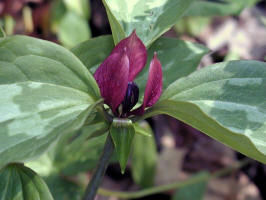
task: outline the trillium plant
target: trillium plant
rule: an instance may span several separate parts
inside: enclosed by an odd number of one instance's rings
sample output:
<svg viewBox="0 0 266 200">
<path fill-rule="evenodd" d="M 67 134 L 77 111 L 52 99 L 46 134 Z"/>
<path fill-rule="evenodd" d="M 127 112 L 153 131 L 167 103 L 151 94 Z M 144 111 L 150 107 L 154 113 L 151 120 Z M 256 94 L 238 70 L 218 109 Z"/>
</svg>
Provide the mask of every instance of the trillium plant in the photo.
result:
<svg viewBox="0 0 266 200">
<path fill-rule="evenodd" d="M 0 199 L 9 200 L 18 199 L 30 200 L 34 199 L 47 200 L 55 199 L 50 190 L 54 191 L 53 183 L 64 178 L 78 184 L 85 200 L 93 200 L 96 194 L 133 198 L 144 196 L 157 190 L 150 189 L 132 196 L 99 188 L 109 162 L 119 162 L 122 175 L 129 165 L 131 169 L 134 181 L 141 187 L 152 187 L 157 158 L 153 132 L 145 120 L 156 115 L 165 114 L 184 122 L 237 151 L 262 163 L 266 163 L 266 63 L 252 60 L 241 60 L 222 62 L 197 70 L 201 58 L 211 50 L 199 44 L 161 36 L 167 31 L 182 17 L 191 15 L 201 3 L 191 0 L 155 0 L 147 1 L 103 0 L 112 30 L 112 35 L 100 36 L 84 42 L 69 50 L 55 43 L 21 35 L 7 36 L 1 31 L 0 47 Z M 93 170 L 89 183 L 84 184 L 76 175 L 86 173 Z"/>
</svg>

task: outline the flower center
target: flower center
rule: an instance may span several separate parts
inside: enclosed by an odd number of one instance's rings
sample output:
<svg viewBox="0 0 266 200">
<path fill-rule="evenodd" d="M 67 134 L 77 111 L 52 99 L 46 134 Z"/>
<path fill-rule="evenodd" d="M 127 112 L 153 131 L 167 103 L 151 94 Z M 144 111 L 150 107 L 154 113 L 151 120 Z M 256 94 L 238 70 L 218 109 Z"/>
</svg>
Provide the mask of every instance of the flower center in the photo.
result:
<svg viewBox="0 0 266 200">
<path fill-rule="evenodd" d="M 129 82 L 128 85 L 124 100 L 123 101 L 121 105 L 120 105 L 118 109 L 119 109 L 118 112 L 120 116 L 125 117 L 127 116 L 127 112 L 128 114 L 132 108 L 137 104 L 139 96 L 139 89 L 137 85 L 133 82 Z"/>
</svg>

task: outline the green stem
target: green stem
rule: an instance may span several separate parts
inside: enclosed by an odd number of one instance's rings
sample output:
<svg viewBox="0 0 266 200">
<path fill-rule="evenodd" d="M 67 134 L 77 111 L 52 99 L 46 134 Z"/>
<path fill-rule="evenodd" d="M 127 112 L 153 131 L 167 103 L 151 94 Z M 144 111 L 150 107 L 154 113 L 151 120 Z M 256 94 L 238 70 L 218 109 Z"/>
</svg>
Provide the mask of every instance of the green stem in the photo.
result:
<svg viewBox="0 0 266 200">
<path fill-rule="evenodd" d="M 110 159 L 114 150 L 114 146 L 110 135 L 110 133 L 107 137 L 104 148 L 103 153 L 100 159 L 97 167 L 95 172 L 94 173 L 92 178 L 89 183 L 87 187 L 84 195 L 83 200 L 94 200 L 96 194 L 100 184 L 101 184 L 103 178 Z"/>
<path fill-rule="evenodd" d="M 170 184 L 148 188 L 140 191 L 132 192 L 123 192 L 104 189 L 100 188 L 98 192 L 100 195 L 107 196 L 113 196 L 119 198 L 125 199 L 129 199 L 140 198 L 149 195 L 163 192 L 175 189 L 184 187 L 201 182 L 227 175 L 236 170 L 243 167 L 244 166 L 251 162 L 251 160 L 249 159 L 245 159 L 241 161 L 234 164 L 233 166 L 227 167 L 223 169 L 213 173 L 210 175 L 206 173 L 206 174 L 189 179 L 185 181 L 172 183 Z"/>
</svg>

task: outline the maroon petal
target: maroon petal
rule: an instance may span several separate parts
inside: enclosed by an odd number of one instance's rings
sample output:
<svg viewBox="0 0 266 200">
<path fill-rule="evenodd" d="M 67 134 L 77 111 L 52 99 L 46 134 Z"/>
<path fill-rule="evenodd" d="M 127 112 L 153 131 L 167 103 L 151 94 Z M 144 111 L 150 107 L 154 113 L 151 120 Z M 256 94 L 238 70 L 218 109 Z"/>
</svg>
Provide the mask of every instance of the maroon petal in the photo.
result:
<svg viewBox="0 0 266 200">
<path fill-rule="evenodd" d="M 147 53 L 145 45 L 144 45 L 140 39 L 136 34 L 136 33 L 135 29 L 130 36 L 120 41 L 113 50 L 112 53 L 120 53 L 124 51 L 125 48 L 129 59 L 130 66 L 129 71 L 129 80 L 130 82 L 134 80 L 137 75 L 145 66 L 147 59 Z"/>
<path fill-rule="evenodd" d="M 114 114 L 116 112 L 116 108 L 120 105 L 124 98 L 127 88 L 128 84 L 129 70 L 129 60 L 127 55 L 125 51 L 124 52 L 118 53 L 113 53 L 108 57 L 104 60 L 104 61 L 96 71 L 94 75 L 100 89 L 101 95 L 104 99 L 105 103 L 111 107 Z"/>
<path fill-rule="evenodd" d="M 140 107 L 131 113 L 137 115 L 141 115 L 144 113 L 144 109 L 147 107 L 150 107 L 156 103 L 160 97 L 162 92 L 163 81 L 162 79 L 163 77 L 161 64 L 158 58 L 156 53 L 154 53 L 154 56 L 150 64 L 149 73 L 147 82 L 145 90 L 143 103 L 141 107 Z"/>
<path fill-rule="evenodd" d="M 161 95 L 162 91 L 162 86 L 163 82 L 162 77 L 163 77 L 162 73 L 162 69 L 161 64 L 158 58 L 157 59 L 157 54 L 155 53 L 150 65 L 148 79 L 147 84 L 145 89 L 144 98 L 143 102 L 144 108 L 149 107 L 150 107 L 156 103 Z"/>
</svg>

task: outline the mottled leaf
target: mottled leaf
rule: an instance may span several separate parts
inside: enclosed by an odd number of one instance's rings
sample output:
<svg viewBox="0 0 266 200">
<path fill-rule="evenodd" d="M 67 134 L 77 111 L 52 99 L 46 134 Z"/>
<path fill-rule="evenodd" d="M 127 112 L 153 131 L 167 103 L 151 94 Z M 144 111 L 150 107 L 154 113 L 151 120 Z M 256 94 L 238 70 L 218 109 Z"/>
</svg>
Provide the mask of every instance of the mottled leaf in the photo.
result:
<svg viewBox="0 0 266 200">
<path fill-rule="evenodd" d="M 205 68 L 194 73 L 187 77 L 180 79 L 169 86 L 162 96 L 160 102 L 148 111 L 144 117 L 162 113 L 170 115 L 196 128 L 210 136 L 238 151 L 261 162 L 266 163 L 266 105 L 266 63 L 255 61 L 233 61 L 229 62 L 219 63 Z"/>
<path fill-rule="evenodd" d="M 80 128 L 88 116 L 96 99 L 100 98 L 97 85 L 93 77 L 78 59 L 71 53 L 65 49 L 55 44 L 41 40 L 23 36 L 13 36 L 0 40 L 0 114 L 0 168 L 10 162 L 22 162 L 34 158 L 42 153 L 63 134 L 71 132 Z"/>
<path fill-rule="evenodd" d="M 56 141 L 59 136 L 63 134 L 77 129 L 81 126 L 88 115 L 91 102 L 92 102 L 90 98 L 87 94 L 80 91 L 65 87 L 46 83 L 26 82 L 4 85 L 0 85 L 0 94 L 1 92 L 0 102 L 0 167 L 10 162 L 24 161 L 37 156 L 47 149 L 49 145 Z"/>
<path fill-rule="evenodd" d="M 54 43 L 42 40 L 24 36 L 11 36 L 0 40 L 0 84 L 6 84 L 30 81 L 55 84 L 76 89 L 86 93 L 95 99 L 99 99 L 99 90 L 96 82 L 93 77 L 83 64 L 81 63 L 79 59 L 66 49 Z"/>
<path fill-rule="evenodd" d="M 93 169 L 96 165 L 101 154 L 103 149 L 107 134 L 106 133 L 109 126 L 104 122 L 102 118 L 97 116 L 89 123 L 87 119 L 85 124 L 80 130 L 72 132 L 73 133 L 64 134 L 55 145 L 52 146 L 47 152 L 37 159 L 26 163 L 26 165 L 33 169 L 37 172 L 43 176 L 51 175 L 59 172 L 65 175 L 74 175 L 78 173 Z M 89 115 L 93 116 L 94 112 Z"/>
<path fill-rule="evenodd" d="M 56 152 L 54 159 L 54 166 L 65 174 L 70 175 L 77 174 L 75 173 L 86 171 L 95 167 L 100 156 L 102 152 L 105 141 L 107 134 L 104 134 L 107 132 L 108 128 L 107 124 L 101 122 L 99 123 L 93 124 L 82 127 L 82 129 L 69 137 L 65 137 L 64 139 L 60 140 L 55 150 Z"/>
<path fill-rule="evenodd" d="M 141 39 L 146 46 L 150 45 L 165 32 L 173 26 L 189 7 L 193 0 L 145 0 L 147 1 L 139 0 L 133 0 L 129 1 L 121 0 L 103 0 L 107 13 L 110 23 L 113 34 L 115 44 L 125 37 L 130 35 L 135 28 L 137 33 L 137 34 Z"/>
</svg>

